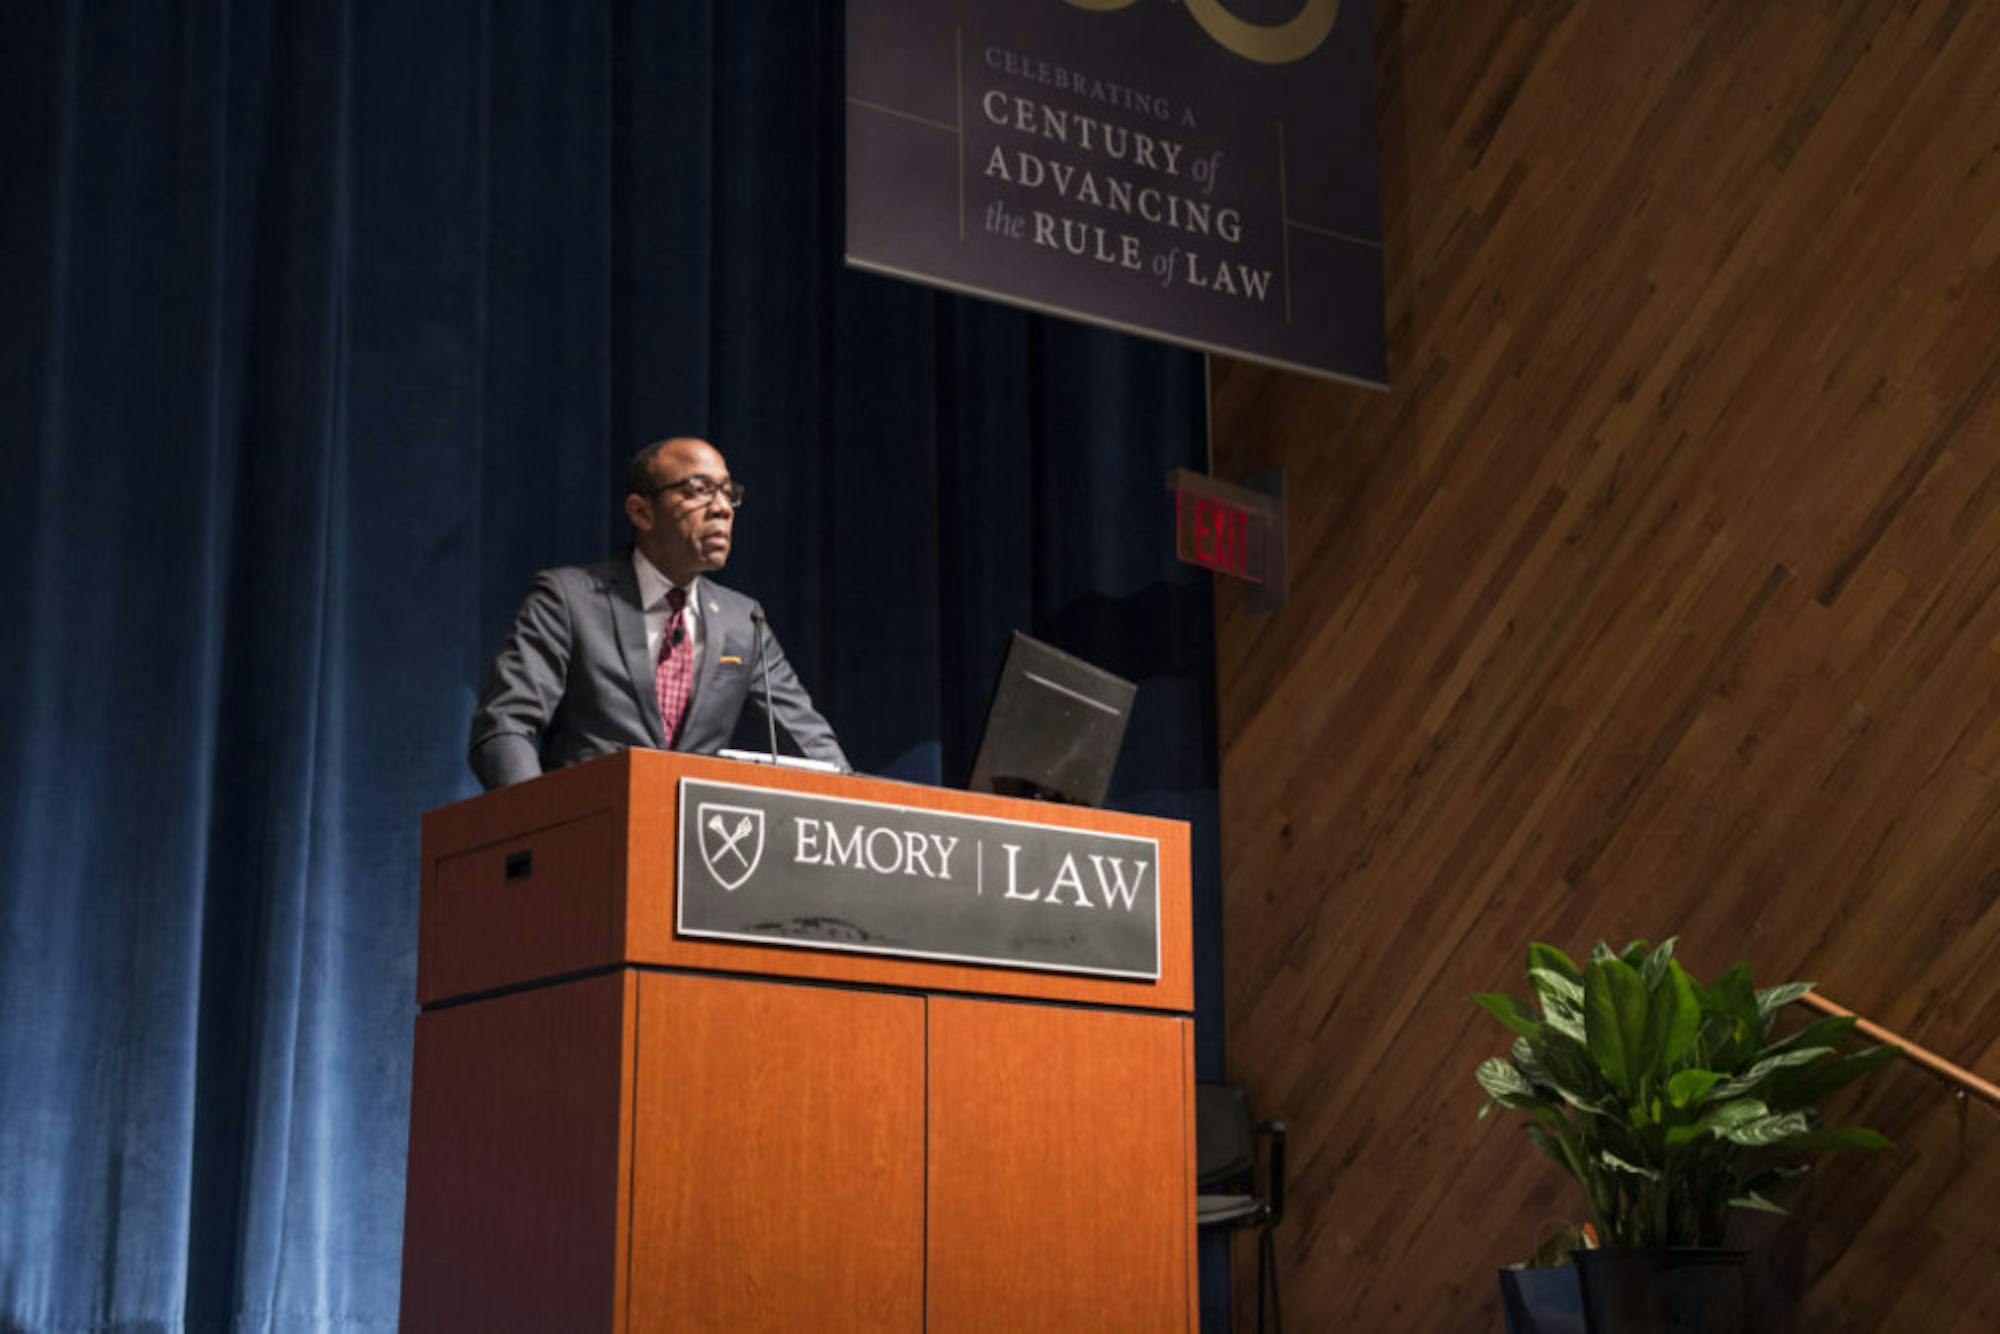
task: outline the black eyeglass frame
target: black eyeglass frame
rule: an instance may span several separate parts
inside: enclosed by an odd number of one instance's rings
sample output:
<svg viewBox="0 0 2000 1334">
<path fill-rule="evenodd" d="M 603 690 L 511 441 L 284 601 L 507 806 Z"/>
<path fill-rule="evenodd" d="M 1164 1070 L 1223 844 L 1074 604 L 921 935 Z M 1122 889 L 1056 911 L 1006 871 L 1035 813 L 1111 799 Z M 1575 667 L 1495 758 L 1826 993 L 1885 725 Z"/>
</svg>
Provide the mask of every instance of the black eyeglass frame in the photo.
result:
<svg viewBox="0 0 2000 1334">
<path fill-rule="evenodd" d="M 732 509 L 741 508 L 746 488 L 740 483 L 733 481 L 719 483 L 703 474 L 695 474 L 680 480 L 663 484 L 643 493 L 644 497 L 650 500 L 667 491 L 679 491 L 684 498 L 704 504 L 711 502 L 718 494 L 727 499 Z"/>
</svg>

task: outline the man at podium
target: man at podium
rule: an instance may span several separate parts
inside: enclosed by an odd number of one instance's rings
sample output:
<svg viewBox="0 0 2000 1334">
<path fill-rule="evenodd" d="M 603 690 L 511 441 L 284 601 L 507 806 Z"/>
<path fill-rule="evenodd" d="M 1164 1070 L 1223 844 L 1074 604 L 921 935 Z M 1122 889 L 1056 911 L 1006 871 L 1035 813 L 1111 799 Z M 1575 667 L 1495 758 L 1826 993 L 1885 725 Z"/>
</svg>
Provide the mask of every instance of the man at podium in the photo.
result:
<svg viewBox="0 0 2000 1334">
<path fill-rule="evenodd" d="M 728 743 L 746 706 L 763 715 L 767 671 L 771 714 L 807 757 L 851 769 L 829 724 L 816 710 L 753 600 L 706 577 L 725 566 L 744 493 L 711 443 L 679 436 L 647 445 L 632 458 L 623 508 L 635 531 L 631 549 L 602 563 L 545 570 L 536 575 L 484 685 L 471 725 L 468 762 L 487 789 L 526 780 L 545 771 L 632 746 L 712 754 Z"/>
</svg>

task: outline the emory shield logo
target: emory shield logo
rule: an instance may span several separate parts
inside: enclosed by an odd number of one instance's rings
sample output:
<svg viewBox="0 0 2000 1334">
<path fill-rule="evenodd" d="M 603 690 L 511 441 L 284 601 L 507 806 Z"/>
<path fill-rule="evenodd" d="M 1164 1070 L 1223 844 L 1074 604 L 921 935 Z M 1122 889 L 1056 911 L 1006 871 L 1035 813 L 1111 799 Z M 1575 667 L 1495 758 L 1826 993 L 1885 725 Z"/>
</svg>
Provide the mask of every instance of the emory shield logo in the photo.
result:
<svg viewBox="0 0 2000 1334">
<path fill-rule="evenodd" d="M 764 849 L 765 815 L 761 809 L 702 801 L 697 808 L 700 852 L 707 869 L 726 892 L 736 890 L 756 871 Z"/>
</svg>

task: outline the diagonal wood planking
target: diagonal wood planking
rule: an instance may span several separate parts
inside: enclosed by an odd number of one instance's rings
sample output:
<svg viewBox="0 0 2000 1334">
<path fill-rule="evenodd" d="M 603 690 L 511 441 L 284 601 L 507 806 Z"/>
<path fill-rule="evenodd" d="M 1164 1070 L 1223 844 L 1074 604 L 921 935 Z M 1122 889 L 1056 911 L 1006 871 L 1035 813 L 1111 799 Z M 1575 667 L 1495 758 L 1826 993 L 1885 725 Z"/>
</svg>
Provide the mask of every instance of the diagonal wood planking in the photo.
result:
<svg viewBox="0 0 2000 1334">
<path fill-rule="evenodd" d="M 1992 1078 L 2000 1073 L 2000 154 L 2000 6 L 1960 2 L 1455 5 L 1385 1 L 1377 18 L 1393 392 L 1383 396 L 1218 359 L 1212 373 L 1217 473 L 1227 479 L 1282 462 L 1290 485 L 1293 603 L 1276 617 L 1250 617 L 1230 586 L 1219 597 L 1229 1063 L 1263 1110 L 1291 1121 L 1294 1195 L 1280 1239 L 1289 1313 L 1300 1328 L 1495 1329 L 1494 1267 L 1530 1250 L 1537 1227 L 1576 1208 L 1572 1189 L 1504 1124 L 1476 1125 L 1472 1067 L 1506 1040 L 1465 998 L 1517 983 L 1523 944 L 1681 935 L 1683 956 L 1703 976 L 1747 957 L 1763 980 L 1812 976 L 1838 999 Z M 1827 1163 L 1800 1197 L 1801 1221 L 1746 1231 L 1767 1328 L 2000 1328 L 1999 1118 L 1901 1066 L 1840 1109 L 1898 1137 L 1895 1154 Z"/>
</svg>

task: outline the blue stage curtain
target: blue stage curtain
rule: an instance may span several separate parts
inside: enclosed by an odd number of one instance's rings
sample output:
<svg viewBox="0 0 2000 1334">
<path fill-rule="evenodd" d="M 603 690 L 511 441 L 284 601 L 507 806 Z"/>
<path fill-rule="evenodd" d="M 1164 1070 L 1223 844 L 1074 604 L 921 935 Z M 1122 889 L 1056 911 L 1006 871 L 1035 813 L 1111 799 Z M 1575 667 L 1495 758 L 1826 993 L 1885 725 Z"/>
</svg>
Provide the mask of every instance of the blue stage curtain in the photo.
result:
<svg viewBox="0 0 2000 1334">
<path fill-rule="evenodd" d="M 6 5 L 0 17 L 0 437 L 0 618 L 10 629 L 0 668 L 0 922 L 0 1327 L 35 1330 L 391 1328 L 396 1315 L 414 981 L 419 812 L 472 793 L 462 743 L 478 679 L 533 569 L 611 552 L 624 457 L 664 433 L 708 434 L 750 489 L 727 582 L 756 593 L 859 767 L 919 781 L 964 782 L 1009 629 L 1020 626 L 1142 683 L 1112 803 L 1195 822 L 1204 1067 L 1218 1063 L 1212 615 L 1205 580 L 1171 561 L 1165 470 L 1202 463 L 1202 367 L 1194 355 L 842 270 L 840 6 L 564 0 L 482 5 L 297 0 Z"/>
</svg>

